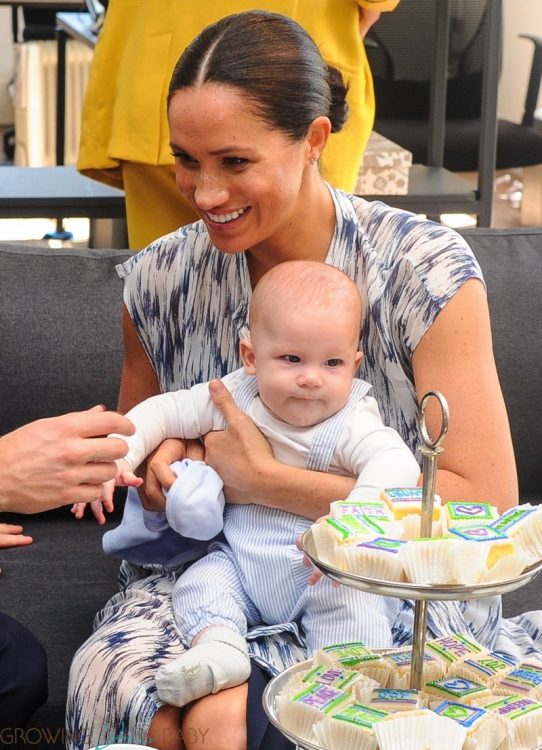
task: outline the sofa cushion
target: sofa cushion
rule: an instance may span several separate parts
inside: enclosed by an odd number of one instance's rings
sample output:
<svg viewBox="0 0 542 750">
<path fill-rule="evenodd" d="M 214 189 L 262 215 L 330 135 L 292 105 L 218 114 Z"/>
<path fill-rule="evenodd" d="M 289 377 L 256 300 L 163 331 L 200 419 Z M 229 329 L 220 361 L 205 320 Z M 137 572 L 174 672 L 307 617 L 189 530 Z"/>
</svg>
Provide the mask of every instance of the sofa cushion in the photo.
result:
<svg viewBox="0 0 542 750">
<path fill-rule="evenodd" d="M 122 334 L 121 330 L 122 284 L 113 267 L 131 255 L 127 250 L 52 249 L 47 247 L 17 245 L 0 243 L 0 379 L 2 394 L 0 401 L 0 435 L 34 419 L 88 408 L 100 402 L 111 408 L 116 408 L 122 360 Z"/>
<path fill-rule="evenodd" d="M 496 362 L 509 416 L 520 482 L 520 496 L 522 501 L 542 499 L 542 423 L 540 407 L 542 400 L 542 360 L 541 333 L 542 311 L 542 230 L 534 228 L 500 229 L 478 228 L 461 232 L 472 248 L 482 268 L 487 286 Z"/>
</svg>

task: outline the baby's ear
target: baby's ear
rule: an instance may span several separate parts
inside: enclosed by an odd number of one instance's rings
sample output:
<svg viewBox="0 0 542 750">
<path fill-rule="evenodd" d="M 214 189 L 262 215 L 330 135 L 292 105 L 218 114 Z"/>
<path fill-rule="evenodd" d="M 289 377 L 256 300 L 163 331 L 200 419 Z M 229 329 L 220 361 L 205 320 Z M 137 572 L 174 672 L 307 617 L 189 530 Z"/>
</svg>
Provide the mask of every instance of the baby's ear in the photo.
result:
<svg viewBox="0 0 542 750">
<path fill-rule="evenodd" d="M 255 355 L 253 346 L 249 338 L 241 338 L 239 345 L 240 357 L 246 374 L 251 375 L 256 375 Z"/>
<path fill-rule="evenodd" d="M 354 365 L 354 375 L 362 362 L 364 356 L 363 352 L 359 351 L 358 351 L 355 356 Z"/>
</svg>

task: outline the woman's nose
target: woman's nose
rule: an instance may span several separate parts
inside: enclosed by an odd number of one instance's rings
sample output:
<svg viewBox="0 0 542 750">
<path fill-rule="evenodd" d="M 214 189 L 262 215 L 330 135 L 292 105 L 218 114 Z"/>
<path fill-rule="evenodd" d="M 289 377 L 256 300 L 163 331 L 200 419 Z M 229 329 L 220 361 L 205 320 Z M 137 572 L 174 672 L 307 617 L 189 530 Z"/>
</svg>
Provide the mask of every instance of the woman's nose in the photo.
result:
<svg viewBox="0 0 542 750">
<path fill-rule="evenodd" d="M 225 184 L 215 177 L 200 175 L 196 183 L 194 195 L 194 199 L 197 207 L 203 210 L 209 210 L 225 204 L 229 198 L 229 193 Z"/>
</svg>

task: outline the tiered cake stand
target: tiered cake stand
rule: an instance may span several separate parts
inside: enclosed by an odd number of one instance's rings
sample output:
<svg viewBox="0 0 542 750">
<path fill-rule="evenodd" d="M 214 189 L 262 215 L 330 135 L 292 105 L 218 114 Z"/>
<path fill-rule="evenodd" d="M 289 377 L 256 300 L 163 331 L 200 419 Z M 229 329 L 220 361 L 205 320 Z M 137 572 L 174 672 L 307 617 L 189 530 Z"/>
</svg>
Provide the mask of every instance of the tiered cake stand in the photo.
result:
<svg viewBox="0 0 542 750">
<path fill-rule="evenodd" d="M 318 557 L 311 530 L 305 532 L 302 541 L 303 550 L 314 566 L 326 576 L 342 584 L 364 591 L 379 595 L 415 601 L 412 669 L 410 687 L 419 690 L 422 686 L 427 610 L 427 602 L 431 600 L 469 600 L 507 593 L 528 584 L 542 569 L 542 560 L 530 566 L 514 579 L 479 585 L 443 585 L 437 586 L 395 582 L 366 578 L 360 575 L 346 572 L 321 561 Z M 432 391 L 425 395 L 420 404 L 420 428 L 423 442 L 422 451 L 423 462 L 422 467 L 424 481 L 422 499 L 421 524 L 421 537 L 431 537 L 437 458 L 442 449 L 441 445 L 447 432 L 449 415 L 447 402 L 440 392 Z M 263 695 L 263 705 L 269 719 L 281 732 L 301 750 L 336 750 L 322 747 L 295 736 L 281 725 L 276 708 L 276 698 L 283 690 L 294 673 L 309 668 L 311 662 L 307 660 L 284 671 L 270 681 Z M 426 428 L 425 414 L 427 405 L 433 397 L 439 402 L 442 413 L 442 425 L 436 441 L 431 439 Z"/>
</svg>

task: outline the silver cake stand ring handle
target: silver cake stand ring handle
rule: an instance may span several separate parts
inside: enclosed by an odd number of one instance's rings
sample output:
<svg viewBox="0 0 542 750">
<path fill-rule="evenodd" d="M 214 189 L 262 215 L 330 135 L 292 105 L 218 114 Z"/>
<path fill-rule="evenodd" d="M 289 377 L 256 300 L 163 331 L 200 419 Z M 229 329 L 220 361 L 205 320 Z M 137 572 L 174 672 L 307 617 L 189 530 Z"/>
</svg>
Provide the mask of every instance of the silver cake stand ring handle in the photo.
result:
<svg viewBox="0 0 542 750">
<path fill-rule="evenodd" d="M 429 391 L 423 397 L 420 403 L 419 410 L 419 420 L 420 430 L 424 448 L 430 451 L 438 451 L 448 431 L 449 419 L 449 409 L 447 401 L 443 394 L 438 391 Z M 426 421 L 426 412 L 427 406 L 432 398 L 437 400 L 441 408 L 442 420 L 440 430 L 436 438 L 432 439 L 428 431 Z"/>
</svg>

